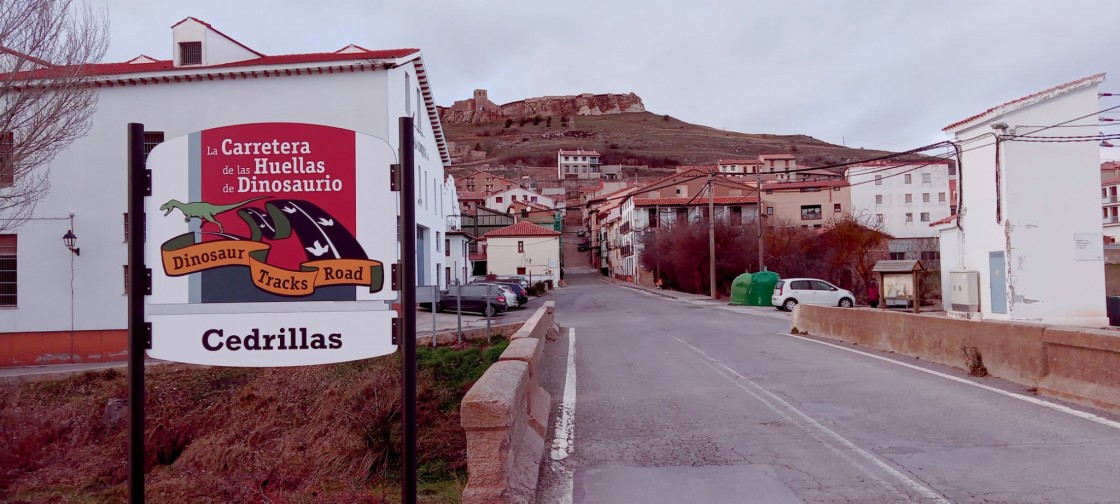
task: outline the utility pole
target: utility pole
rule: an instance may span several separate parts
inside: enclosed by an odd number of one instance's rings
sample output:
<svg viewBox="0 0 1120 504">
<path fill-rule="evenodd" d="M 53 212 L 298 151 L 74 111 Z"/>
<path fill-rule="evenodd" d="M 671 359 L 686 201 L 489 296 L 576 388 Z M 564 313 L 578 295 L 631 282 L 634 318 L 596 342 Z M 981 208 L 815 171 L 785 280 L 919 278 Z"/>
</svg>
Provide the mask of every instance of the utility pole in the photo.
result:
<svg viewBox="0 0 1120 504">
<path fill-rule="evenodd" d="M 709 198 L 708 205 L 709 243 L 710 291 L 711 298 L 717 298 L 715 262 L 715 227 L 714 204 L 714 172 L 709 172 L 708 181 Z"/>
<path fill-rule="evenodd" d="M 656 219 L 653 224 L 656 225 L 654 237 L 655 259 L 656 263 L 655 284 L 661 279 L 660 260 L 660 242 L 659 238 L 661 225 L 660 218 L 660 206 L 656 204 Z"/>
<path fill-rule="evenodd" d="M 758 258 L 759 272 L 766 270 L 764 264 L 763 221 L 764 213 L 763 194 L 760 174 L 761 168 L 759 165 L 756 169 L 756 187 L 758 204 L 757 209 L 758 214 L 757 218 L 758 234 L 757 232 L 758 250 Z"/>
</svg>

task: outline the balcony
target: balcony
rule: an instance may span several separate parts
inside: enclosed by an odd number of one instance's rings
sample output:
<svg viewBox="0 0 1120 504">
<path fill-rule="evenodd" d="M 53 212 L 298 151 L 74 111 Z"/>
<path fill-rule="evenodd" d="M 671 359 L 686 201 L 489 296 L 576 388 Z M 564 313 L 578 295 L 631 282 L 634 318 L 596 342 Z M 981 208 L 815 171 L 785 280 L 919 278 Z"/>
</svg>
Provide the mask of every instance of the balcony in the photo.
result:
<svg viewBox="0 0 1120 504">
<path fill-rule="evenodd" d="M 1114 216 L 1110 217 L 1106 217 L 1102 219 L 1102 224 L 1106 225 L 1120 223 L 1120 217 Z"/>
<path fill-rule="evenodd" d="M 1117 203 L 1119 200 L 1117 195 L 1110 195 L 1112 196 L 1102 197 L 1102 204 Z"/>
</svg>

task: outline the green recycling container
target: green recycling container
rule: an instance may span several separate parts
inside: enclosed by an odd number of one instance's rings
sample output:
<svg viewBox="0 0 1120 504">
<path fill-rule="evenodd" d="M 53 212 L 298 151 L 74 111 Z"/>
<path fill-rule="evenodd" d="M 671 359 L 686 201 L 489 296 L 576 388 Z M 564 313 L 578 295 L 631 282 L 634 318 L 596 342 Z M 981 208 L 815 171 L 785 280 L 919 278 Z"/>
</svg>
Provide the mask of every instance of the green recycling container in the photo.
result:
<svg viewBox="0 0 1120 504">
<path fill-rule="evenodd" d="M 750 283 L 746 304 L 752 306 L 772 306 L 771 301 L 776 283 L 781 279 L 778 274 L 771 271 L 763 271 L 753 275 Z"/>
<path fill-rule="evenodd" d="M 752 273 L 744 273 L 733 280 L 731 288 L 731 296 L 730 305 L 749 305 L 749 293 L 752 283 Z"/>
</svg>

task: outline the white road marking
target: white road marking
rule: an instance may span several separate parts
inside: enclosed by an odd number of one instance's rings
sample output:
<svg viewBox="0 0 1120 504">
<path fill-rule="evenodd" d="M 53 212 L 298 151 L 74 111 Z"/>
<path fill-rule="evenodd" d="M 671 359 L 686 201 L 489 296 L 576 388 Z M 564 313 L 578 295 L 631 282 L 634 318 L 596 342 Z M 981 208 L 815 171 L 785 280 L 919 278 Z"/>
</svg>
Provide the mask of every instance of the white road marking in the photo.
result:
<svg viewBox="0 0 1120 504">
<path fill-rule="evenodd" d="M 556 461 L 562 461 L 570 455 L 574 446 L 574 420 L 576 392 L 575 341 L 575 333 L 574 328 L 569 328 L 569 343 L 565 384 L 562 401 L 559 407 L 559 417 L 555 427 L 553 446 L 551 454 L 552 459 Z"/>
<path fill-rule="evenodd" d="M 558 504 L 572 504 L 574 497 L 574 471 L 566 467 L 563 461 L 571 454 L 574 448 L 574 420 L 576 393 L 575 336 L 574 328 L 569 328 L 569 339 L 567 364 L 562 402 L 559 406 L 559 417 L 556 423 L 554 434 L 553 447 L 551 451 L 552 469 L 560 478 Z"/>
<path fill-rule="evenodd" d="M 1120 423 L 1097 415 L 1054 403 L 1034 397 L 1011 392 L 955 376 L 881 356 L 840 345 L 786 333 L 777 333 L 783 336 L 790 336 L 807 341 L 831 347 L 887 362 L 946 379 L 976 387 L 1008 397 L 1034 404 L 1120 430 Z"/>
<path fill-rule="evenodd" d="M 680 338 L 673 338 L 690 349 L 695 353 L 704 358 L 704 363 L 742 390 L 754 397 L 780 415 L 788 417 L 775 403 L 791 413 L 816 430 L 841 446 L 843 450 L 837 448 L 828 443 L 823 443 L 831 450 L 847 460 L 870 477 L 893 489 L 894 487 L 886 483 L 849 456 L 845 455 L 845 451 L 854 454 L 869 462 L 930 502 L 949 504 L 947 499 L 921 483 L 911 478 L 875 455 L 861 448 L 834 431 L 825 426 L 780 397 Z"/>
</svg>

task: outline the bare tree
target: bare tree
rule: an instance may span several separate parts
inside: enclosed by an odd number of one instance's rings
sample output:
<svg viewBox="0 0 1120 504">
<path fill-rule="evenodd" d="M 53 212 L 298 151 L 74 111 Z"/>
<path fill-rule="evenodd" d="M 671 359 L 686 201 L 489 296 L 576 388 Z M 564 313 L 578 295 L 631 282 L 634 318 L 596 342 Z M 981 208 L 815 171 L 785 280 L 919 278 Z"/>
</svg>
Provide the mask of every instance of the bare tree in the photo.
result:
<svg viewBox="0 0 1120 504">
<path fill-rule="evenodd" d="M 0 141 L 0 231 L 16 229 L 30 217 L 36 205 L 49 191 L 49 166 L 55 155 L 89 132 L 96 109 L 98 94 L 89 84 L 88 66 L 101 60 L 107 50 L 109 37 L 107 17 L 80 0 L 0 0 Z"/>
</svg>

